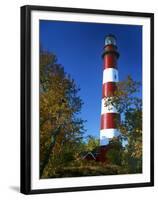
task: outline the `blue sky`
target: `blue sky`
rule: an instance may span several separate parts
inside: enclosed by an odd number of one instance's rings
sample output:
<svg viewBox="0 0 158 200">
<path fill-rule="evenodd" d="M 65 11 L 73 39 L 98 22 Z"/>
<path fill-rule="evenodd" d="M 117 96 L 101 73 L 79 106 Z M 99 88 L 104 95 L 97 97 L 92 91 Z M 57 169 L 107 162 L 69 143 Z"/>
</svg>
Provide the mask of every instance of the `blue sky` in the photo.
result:
<svg viewBox="0 0 158 200">
<path fill-rule="evenodd" d="M 80 116 L 87 121 L 85 127 L 87 130 L 86 134 L 96 136 L 94 137 L 99 137 L 100 127 L 101 99 L 102 93 L 102 80 L 103 64 L 101 56 L 102 50 L 103 49 L 105 36 L 109 34 L 114 34 L 117 39 L 117 44 L 120 55 L 118 62 L 119 80 L 123 80 L 127 75 L 131 75 L 133 79 L 138 81 L 142 81 L 142 27 L 135 25 L 125 25 L 107 24 L 93 23 L 73 22 L 51 21 L 42 20 L 40 23 L 40 43 L 44 49 L 49 51 L 55 53 L 58 59 L 58 63 L 62 64 L 65 70 L 76 82 L 76 84 L 81 88 L 79 94 L 82 99 L 84 103 Z"/>
</svg>

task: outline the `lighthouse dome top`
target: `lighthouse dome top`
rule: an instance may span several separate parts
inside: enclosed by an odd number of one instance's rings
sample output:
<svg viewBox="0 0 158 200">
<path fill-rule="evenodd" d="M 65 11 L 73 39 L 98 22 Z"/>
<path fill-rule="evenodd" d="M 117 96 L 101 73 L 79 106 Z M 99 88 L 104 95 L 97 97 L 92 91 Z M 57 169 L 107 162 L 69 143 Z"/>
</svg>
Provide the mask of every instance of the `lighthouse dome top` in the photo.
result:
<svg viewBox="0 0 158 200">
<path fill-rule="evenodd" d="M 108 45 L 112 45 L 116 46 L 116 37 L 114 35 L 110 34 L 111 35 L 107 35 L 105 38 L 105 46 Z"/>
</svg>

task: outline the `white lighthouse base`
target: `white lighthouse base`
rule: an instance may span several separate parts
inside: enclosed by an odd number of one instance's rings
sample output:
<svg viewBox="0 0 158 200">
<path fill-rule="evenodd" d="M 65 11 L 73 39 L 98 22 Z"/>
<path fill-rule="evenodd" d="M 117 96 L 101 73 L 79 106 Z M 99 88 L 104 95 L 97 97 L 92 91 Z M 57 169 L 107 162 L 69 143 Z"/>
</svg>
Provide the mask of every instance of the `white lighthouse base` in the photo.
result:
<svg viewBox="0 0 158 200">
<path fill-rule="evenodd" d="M 100 130 L 100 145 L 108 145 L 109 144 L 109 140 L 113 138 L 113 137 L 117 137 L 121 134 L 120 133 L 118 129 L 102 129 L 104 130 Z"/>
</svg>

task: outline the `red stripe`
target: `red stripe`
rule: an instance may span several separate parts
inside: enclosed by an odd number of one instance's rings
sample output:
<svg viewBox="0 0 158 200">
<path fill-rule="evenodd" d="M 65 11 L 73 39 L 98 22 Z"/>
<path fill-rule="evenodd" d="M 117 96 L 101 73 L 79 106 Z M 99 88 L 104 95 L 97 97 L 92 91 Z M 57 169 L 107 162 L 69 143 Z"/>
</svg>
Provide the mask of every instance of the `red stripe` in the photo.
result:
<svg viewBox="0 0 158 200">
<path fill-rule="evenodd" d="M 117 86 L 115 82 L 106 82 L 108 83 L 104 83 L 102 87 L 102 98 L 107 97 L 114 96 L 115 91 L 116 93 L 117 87 Z"/>
<path fill-rule="evenodd" d="M 104 65 L 103 63 L 104 69 L 109 68 L 117 68 L 117 59 L 115 54 L 107 54 L 105 55 L 103 61 L 104 59 Z"/>
<path fill-rule="evenodd" d="M 113 129 L 117 128 L 117 124 L 118 126 L 120 116 L 119 113 L 104 113 L 106 114 L 102 114 L 101 117 L 101 129 L 104 129 L 115 128 Z"/>
</svg>

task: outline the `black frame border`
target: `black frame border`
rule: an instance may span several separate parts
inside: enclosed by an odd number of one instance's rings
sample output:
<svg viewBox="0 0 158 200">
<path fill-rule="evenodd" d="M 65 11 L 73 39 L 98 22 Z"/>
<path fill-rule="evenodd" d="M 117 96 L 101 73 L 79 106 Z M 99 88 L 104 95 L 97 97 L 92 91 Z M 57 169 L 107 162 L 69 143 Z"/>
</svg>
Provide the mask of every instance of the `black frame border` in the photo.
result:
<svg viewBox="0 0 158 200">
<path fill-rule="evenodd" d="M 102 10 L 91 9 L 75 8 L 55 7 L 43 6 L 31 5 L 21 6 L 21 90 L 21 122 L 20 155 L 20 192 L 24 194 L 34 194 L 51 193 L 64 192 L 85 191 L 96 190 L 111 189 L 128 188 L 139 187 L 154 186 L 154 13 L 132 12 L 124 11 Z M 138 183 L 121 184 L 109 185 L 91 186 L 77 187 L 64 188 L 48 189 L 40 189 L 32 190 L 31 187 L 31 11 L 54 11 L 74 13 L 80 13 L 99 14 L 121 16 L 132 16 L 150 18 L 150 59 L 151 57 L 150 66 L 150 72 L 151 70 L 150 79 L 150 93 L 151 91 L 150 100 L 150 125 L 151 123 L 150 132 L 150 168 L 150 182 Z"/>
</svg>

